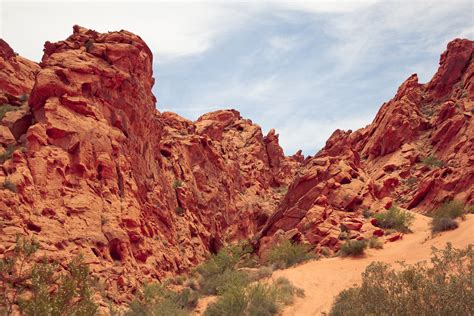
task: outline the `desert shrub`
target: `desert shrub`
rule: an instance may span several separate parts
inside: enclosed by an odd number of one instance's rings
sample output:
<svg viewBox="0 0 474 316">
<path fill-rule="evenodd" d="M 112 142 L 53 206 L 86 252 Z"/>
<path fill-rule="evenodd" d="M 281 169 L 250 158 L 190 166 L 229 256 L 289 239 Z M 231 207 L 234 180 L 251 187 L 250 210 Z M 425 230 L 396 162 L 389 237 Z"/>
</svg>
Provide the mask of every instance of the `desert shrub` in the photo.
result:
<svg viewBox="0 0 474 316">
<path fill-rule="evenodd" d="M 367 247 L 367 242 L 364 240 L 347 240 L 342 246 L 340 252 L 341 256 L 359 256 L 365 253 L 364 252 L 364 251 Z"/>
<path fill-rule="evenodd" d="M 183 208 L 179 206 L 175 208 L 175 212 L 178 216 L 182 216 L 186 213 L 185 212 L 184 208 Z"/>
<path fill-rule="evenodd" d="M 276 189 L 276 191 L 278 194 L 282 194 L 283 195 L 287 193 L 288 191 L 288 186 L 286 185 L 282 185 Z"/>
<path fill-rule="evenodd" d="M 349 239 L 349 233 L 347 231 L 343 231 L 339 234 L 338 239 L 341 240 L 345 240 Z"/>
<path fill-rule="evenodd" d="M 267 278 L 271 276 L 273 272 L 273 270 L 271 267 L 263 266 L 258 269 L 256 273 L 256 280 L 261 280 L 259 279 Z"/>
<path fill-rule="evenodd" d="M 191 310 L 197 305 L 198 295 L 196 292 L 189 289 L 185 289 L 180 292 L 174 292 L 168 289 L 164 285 L 158 284 L 150 284 L 144 286 L 143 290 L 138 293 L 136 298 L 129 304 L 129 308 L 125 313 L 126 316 L 144 315 L 148 316 L 175 315 L 180 316 L 185 315 L 189 315 Z"/>
<path fill-rule="evenodd" d="M 349 232 L 349 230 L 346 225 L 345 225 L 342 223 L 341 222 L 340 227 L 341 232 Z"/>
<path fill-rule="evenodd" d="M 433 154 L 422 159 L 421 160 L 422 163 L 431 169 L 442 167 L 445 165 L 445 162 L 436 158 Z"/>
<path fill-rule="evenodd" d="M 182 187 L 183 183 L 180 179 L 175 179 L 173 183 L 173 188 L 176 189 Z"/>
<path fill-rule="evenodd" d="M 409 186 L 411 186 L 417 183 L 418 179 L 415 177 L 411 177 L 407 179 L 406 178 L 405 183 Z"/>
<path fill-rule="evenodd" d="M 473 214 L 474 214 L 474 205 L 470 205 L 468 208 L 468 213 Z"/>
<path fill-rule="evenodd" d="M 262 266 L 262 267 L 253 270 L 247 271 L 247 275 L 250 280 L 253 281 L 257 281 L 262 279 L 267 278 L 271 276 L 273 272 L 273 269 L 270 267 L 266 266 Z"/>
<path fill-rule="evenodd" d="M 13 145 L 9 145 L 5 150 L 4 152 L 0 154 L 0 164 L 3 164 L 4 162 L 12 157 L 13 153 L 16 149 L 17 148 Z"/>
<path fill-rule="evenodd" d="M 241 287 L 232 287 L 227 290 L 222 296 L 217 299 L 217 301 L 210 304 L 209 305 L 204 313 L 204 316 L 224 316 L 228 315 L 236 316 L 245 315 L 246 308 L 248 304 L 248 298 L 245 292 L 245 288 Z"/>
<path fill-rule="evenodd" d="M 15 193 L 17 192 L 17 188 L 15 184 L 9 180 L 7 179 L 6 178 L 2 185 L 2 188 L 10 191 Z"/>
<path fill-rule="evenodd" d="M 277 290 L 277 294 L 276 294 L 278 301 L 279 301 L 285 305 L 289 305 L 293 303 L 294 299 L 295 296 L 300 297 L 304 297 L 304 290 L 296 287 L 287 279 L 283 277 L 279 277 L 273 284 L 273 285 Z"/>
<path fill-rule="evenodd" d="M 295 244 L 288 240 L 284 240 L 268 251 L 266 258 L 267 263 L 272 264 L 276 268 L 287 268 L 296 264 L 315 258 L 314 254 L 311 253 L 311 245 Z"/>
<path fill-rule="evenodd" d="M 191 289 L 191 290 L 198 291 L 200 290 L 199 282 L 194 278 L 189 278 L 185 280 L 183 284 L 184 286 Z"/>
<path fill-rule="evenodd" d="M 375 237 L 371 238 L 370 238 L 368 242 L 368 247 L 374 249 L 382 249 L 383 247 L 383 242 L 377 238 Z"/>
<path fill-rule="evenodd" d="M 207 278 L 203 277 L 200 281 L 200 286 L 202 294 L 213 295 L 220 295 L 228 289 L 228 288 L 238 286 L 244 286 L 250 283 L 251 281 L 245 272 L 234 270 L 225 270 L 223 273 L 215 275 L 211 278 Z"/>
<path fill-rule="evenodd" d="M 368 209 L 364 209 L 362 213 L 363 217 L 367 219 L 372 217 L 373 215 L 373 213 Z"/>
<path fill-rule="evenodd" d="M 12 111 L 16 111 L 20 109 L 19 107 L 8 104 L 3 104 L 1 105 L 0 106 L 0 120 L 1 120 L 5 117 L 6 113 Z"/>
<path fill-rule="evenodd" d="M 18 99 L 23 103 L 27 101 L 28 101 L 29 97 L 29 95 L 27 94 L 23 94 L 19 96 Z"/>
<path fill-rule="evenodd" d="M 243 315 L 247 316 L 259 315 L 263 316 L 268 315 L 276 315 L 281 311 L 281 307 L 292 303 L 295 295 L 300 296 L 304 296 L 304 292 L 296 288 L 287 280 L 283 278 L 280 278 L 271 284 L 264 284 L 258 283 L 245 287 L 238 286 L 230 288 L 215 302 L 209 305 L 204 314 L 207 316 L 234 316 Z"/>
<path fill-rule="evenodd" d="M 214 295 L 223 292 L 227 287 L 235 285 L 244 286 L 250 282 L 245 273 L 241 271 L 237 271 L 236 267 L 242 256 L 248 252 L 249 248 L 244 244 L 238 244 L 220 250 L 217 254 L 213 255 L 206 261 L 196 268 L 196 272 L 201 276 L 199 284 L 202 292 L 205 294 L 209 294 Z"/>
<path fill-rule="evenodd" d="M 474 284 L 473 280 L 474 270 L 474 254 L 472 246 L 459 250 L 448 244 L 444 250 L 438 250 L 434 249 L 430 265 L 423 262 L 412 265 L 402 264 L 401 269 L 394 269 L 389 265 L 379 262 L 371 263 L 362 275 L 362 282 L 360 286 L 344 290 L 337 296 L 331 310 L 330 315 L 470 315 L 474 309 Z"/>
<path fill-rule="evenodd" d="M 444 217 L 434 217 L 431 223 L 431 227 L 432 233 L 434 233 L 456 229 L 459 226 L 456 220 L 450 218 Z"/>
<path fill-rule="evenodd" d="M 439 232 L 456 229 L 458 227 L 458 223 L 455 219 L 459 217 L 463 217 L 465 213 L 464 210 L 464 206 L 461 202 L 454 200 L 450 201 L 447 201 L 438 208 L 432 212 L 433 218 L 431 224 L 431 228 L 433 233 Z"/>
<path fill-rule="evenodd" d="M 326 257 L 330 255 L 331 253 L 329 249 L 330 248 L 324 247 L 323 246 L 320 250 L 320 254 Z"/>
<path fill-rule="evenodd" d="M 447 201 L 444 203 L 438 208 L 432 212 L 432 216 L 441 218 L 442 217 L 454 219 L 460 217 L 464 216 L 464 206 L 461 201 L 452 200 L 451 201 Z"/>
<path fill-rule="evenodd" d="M 398 231 L 406 233 L 410 232 L 409 227 L 414 219 L 414 215 L 406 211 L 403 211 L 394 206 L 392 206 L 388 211 L 381 213 L 375 214 L 376 224 L 379 227 L 387 229 L 395 229 Z"/>
<path fill-rule="evenodd" d="M 93 287 L 93 282 L 89 274 L 89 270 L 80 257 L 75 258 L 68 264 L 66 272 L 58 273 L 59 264 L 49 263 L 45 259 L 41 262 L 34 262 L 34 256 L 40 245 L 33 239 L 28 240 L 18 237 L 13 253 L 0 260 L 0 310 L 4 309 L 8 315 L 12 314 L 14 305 L 18 305 L 22 314 L 29 315 L 94 315 L 97 311 L 97 305 L 92 301 Z"/>
</svg>

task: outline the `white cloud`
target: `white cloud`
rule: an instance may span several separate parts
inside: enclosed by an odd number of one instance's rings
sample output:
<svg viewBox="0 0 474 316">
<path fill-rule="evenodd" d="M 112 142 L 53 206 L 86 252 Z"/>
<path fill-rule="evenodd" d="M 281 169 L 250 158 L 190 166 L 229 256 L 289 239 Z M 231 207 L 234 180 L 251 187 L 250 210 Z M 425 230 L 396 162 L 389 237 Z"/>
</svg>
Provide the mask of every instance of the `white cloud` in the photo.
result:
<svg viewBox="0 0 474 316">
<path fill-rule="evenodd" d="M 0 5 L 2 9 L 0 36 L 6 40 L 11 46 L 23 56 L 37 61 L 41 58 L 44 41 L 56 41 L 64 39 L 71 34 L 73 23 L 102 32 L 125 29 L 135 33 L 143 38 L 161 62 L 178 57 L 201 53 L 210 48 L 217 37 L 239 26 L 245 21 L 247 14 L 234 6 L 225 6 L 218 3 L 194 3 L 152 2 L 148 1 L 143 3 L 102 1 L 92 2 L 69 2 L 15 1 L 3 0 Z"/>
<path fill-rule="evenodd" d="M 280 1 L 276 4 L 286 9 L 298 11 L 303 11 L 311 13 L 336 13 L 349 12 L 362 9 L 367 7 L 377 2 L 377 0 L 332 0 L 334 1 L 326 0 L 315 0 L 311 1 Z"/>
</svg>

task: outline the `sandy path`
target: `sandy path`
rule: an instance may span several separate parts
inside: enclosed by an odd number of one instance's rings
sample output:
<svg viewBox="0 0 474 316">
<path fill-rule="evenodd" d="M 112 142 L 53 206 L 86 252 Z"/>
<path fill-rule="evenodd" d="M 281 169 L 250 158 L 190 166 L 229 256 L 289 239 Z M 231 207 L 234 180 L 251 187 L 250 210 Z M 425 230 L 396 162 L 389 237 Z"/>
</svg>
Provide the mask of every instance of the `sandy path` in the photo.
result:
<svg viewBox="0 0 474 316">
<path fill-rule="evenodd" d="M 430 224 L 430 218 L 415 213 L 415 220 L 412 226 L 413 233 L 404 235 L 403 240 L 383 245 L 385 249 L 377 250 L 369 249 L 366 256 L 361 258 L 331 258 L 313 261 L 289 269 L 274 271 L 272 278 L 286 277 L 296 286 L 305 290 L 305 297 L 296 299 L 294 304 L 286 308 L 283 315 L 291 316 L 312 315 L 318 315 L 329 310 L 335 296 L 342 290 L 361 283 L 361 274 L 365 269 L 367 265 L 374 261 L 379 261 L 391 263 L 402 260 L 408 263 L 412 263 L 424 260 L 429 260 L 431 256 L 431 247 L 443 248 L 446 242 L 450 242 L 456 247 L 464 247 L 470 244 L 474 244 L 474 215 L 467 215 L 466 220 L 460 222 L 460 227 L 455 230 L 446 232 L 431 239 Z"/>
</svg>

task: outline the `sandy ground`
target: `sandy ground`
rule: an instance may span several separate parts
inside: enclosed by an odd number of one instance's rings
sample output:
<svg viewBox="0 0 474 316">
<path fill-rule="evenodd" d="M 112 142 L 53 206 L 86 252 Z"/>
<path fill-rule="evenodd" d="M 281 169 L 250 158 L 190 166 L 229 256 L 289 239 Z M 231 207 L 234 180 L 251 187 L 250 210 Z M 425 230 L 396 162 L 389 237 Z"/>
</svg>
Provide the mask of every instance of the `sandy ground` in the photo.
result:
<svg viewBox="0 0 474 316">
<path fill-rule="evenodd" d="M 450 242 L 456 247 L 464 247 L 470 244 L 474 244 L 474 215 L 467 215 L 466 220 L 460 222 L 460 227 L 456 230 L 445 232 L 432 238 L 430 228 L 430 218 L 419 214 L 415 214 L 415 220 L 412 226 L 413 233 L 404 235 L 402 240 L 384 245 L 384 249 L 378 250 L 369 249 L 364 257 L 358 258 L 331 258 L 313 261 L 288 269 L 275 271 L 272 278 L 285 277 L 295 285 L 305 290 L 305 297 L 296 299 L 294 304 L 285 309 L 283 315 L 289 316 L 314 315 L 319 315 L 323 312 L 328 312 L 336 295 L 342 290 L 352 286 L 357 285 L 361 282 L 361 274 L 372 261 L 380 261 L 388 263 L 396 263 L 396 261 L 404 261 L 408 263 L 413 263 L 424 260 L 429 260 L 431 256 L 431 247 L 443 248 L 446 243 Z"/>
</svg>

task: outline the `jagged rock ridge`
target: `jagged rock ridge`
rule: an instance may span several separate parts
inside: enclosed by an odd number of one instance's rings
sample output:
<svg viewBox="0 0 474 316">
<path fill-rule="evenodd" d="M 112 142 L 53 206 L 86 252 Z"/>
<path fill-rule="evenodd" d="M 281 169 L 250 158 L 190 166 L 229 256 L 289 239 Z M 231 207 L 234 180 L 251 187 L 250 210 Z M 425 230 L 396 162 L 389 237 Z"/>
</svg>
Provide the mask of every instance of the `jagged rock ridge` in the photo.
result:
<svg viewBox="0 0 474 316">
<path fill-rule="evenodd" d="M 128 301 L 132 292 L 148 279 L 160 280 L 168 275 L 186 271 L 203 260 L 208 253 L 217 251 L 224 243 L 257 235 L 262 252 L 280 236 L 314 244 L 319 252 L 323 246 L 333 252 L 340 247 L 341 222 L 348 229 L 350 238 L 366 238 L 374 234 L 385 234 L 361 216 L 364 210 L 381 211 L 394 203 L 423 212 L 447 199 L 455 198 L 473 204 L 473 133 L 471 121 L 474 104 L 472 41 L 454 40 L 442 56 L 439 71 L 427 85 L 419 84 L 416 75 L 411 76 L 400 88 L 393 100 L 383 105 L 372 124 L 355 132 L 336 131 L 316 156 L 304 158 L 300 152 L 291 157 L 285 157 L 273 129 L 264 137 L 260 128 L 234 110 L 223 110 L 206 114 L 193 122 L 168 112 L 160 113 L 155 107 L 155 99 L 151 92 L 153 84 L 151 51 L 139 37 L 127 31 L 100 33 L 75 26 L 73 34 L 63 42 L 45 44 L 43 60 L 39 65 L 16 55 L 6 42 L 0 41 L 0 102 L 9 105 L 5 116 L 0 119 L 0 183 L 4 183 L 0 195 L 0 256 L 12 248 L 16 234 L 34 234 L 41 243 L 41 252 L 61 261 L 81 252 L 94 273 L 108 288 L 116 302 Z M 444 163 L 433 170 L 419 162 L 427 157 L 433 157 Z M 385 236 L 390 241 L 397 236 Z"/>
</svg>

